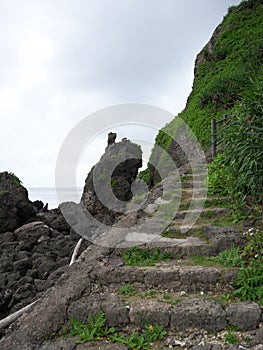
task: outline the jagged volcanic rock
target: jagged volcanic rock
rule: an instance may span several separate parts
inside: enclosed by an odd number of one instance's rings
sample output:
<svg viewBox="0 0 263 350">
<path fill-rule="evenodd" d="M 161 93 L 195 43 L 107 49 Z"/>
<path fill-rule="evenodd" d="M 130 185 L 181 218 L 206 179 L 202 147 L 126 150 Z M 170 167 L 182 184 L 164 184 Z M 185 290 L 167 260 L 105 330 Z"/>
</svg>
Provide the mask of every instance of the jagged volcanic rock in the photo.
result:
<svg viewBox="0 0 263 350">
<path fill-rule="evenodd" d="M 14 174 L 6 172 L 2 172 L 0 175 L 0 233 L 14 230 L 25 223 L 33 220 L 36 216 L 36 210 L 33 205 L 28 198 L 28 193 L 26 189 L 22 185 L 20 181 Z"/>
<path fill-rule="evenodd" d="M 115 221 L 116 217 L 125 207 L 125 203 L 132 198 L 131 186 L 138 173 L 138 169 L 142 166 L 142 152 L 140 147 L 126 139 L 124 139 L 120 142 L 116 143 L 114 142 L 109 144 L 100 160 L 91 170 L 85 182 L 85 185 L 81 199 L 87 210 L 101 222 L 112 223 Z"/>
</svg>

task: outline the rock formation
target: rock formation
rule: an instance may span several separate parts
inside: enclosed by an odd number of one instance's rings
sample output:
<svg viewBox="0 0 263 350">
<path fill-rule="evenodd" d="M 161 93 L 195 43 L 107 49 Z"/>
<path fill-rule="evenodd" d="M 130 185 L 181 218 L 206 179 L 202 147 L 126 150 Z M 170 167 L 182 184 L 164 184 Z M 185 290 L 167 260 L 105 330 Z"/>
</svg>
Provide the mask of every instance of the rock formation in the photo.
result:
<svg viewBox="0 0 263 350">
<path fill-rule="evenodd" d="M 28 200 L 28 191 L 22 185 L 20 181 L 13 173 L 4 172 L 0 174 L 0 233 L 11 231 L 28 222 L 33 220 L 36 216 L 36 210 L 32 203 Z"/>
<path fill-rule="evenodd" d="M 123 212 L 125 205 L 132 197 L 131 186 L 135 179 L 138 173 L 138 169 L 142 166 L 142 152 L 140 147 L 124 138 L 121 142 L 115 143 L 116 134 L 110 132 L 108 140 L 108 145 L 103 156 L 102 156 L 100 160 L 91 170 L 85 182 L 85 185 L 81 199 L 89 213 L 96 217 L 100 221 L 109 224 L 113 223 L 115 221 L 119 214 Z"/>
<path fill-rule="evenodd" d="M 59 221 L 53 222 L 57 229 L 53 229 L 42 222 L 43 216 L 36 221 L 25 225 L 12 232 L 6 232 L 1 234 L 0 249 L 1 253 L 0 258 L 0 319 L 37 299 L 49 288 L 53 285 L 68 266 L 73 251 L 76 243 L 62 225 L 58 225 Z M 88 241 L 81 246 L 81 251 L 87 247 Z M 47 224 L 48 218 L 44 218 Z"/>
</svg>

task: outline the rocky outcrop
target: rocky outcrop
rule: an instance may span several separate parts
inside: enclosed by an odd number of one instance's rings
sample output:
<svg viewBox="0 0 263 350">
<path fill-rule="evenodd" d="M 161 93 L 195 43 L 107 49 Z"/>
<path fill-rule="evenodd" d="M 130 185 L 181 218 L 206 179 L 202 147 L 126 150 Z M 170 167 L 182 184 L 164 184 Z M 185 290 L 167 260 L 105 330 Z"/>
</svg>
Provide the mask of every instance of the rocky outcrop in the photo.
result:
<svg viewBox="0 0 263 350">
<path fill-rule="evenodd" d="M 212 35 L 212 36 L 207 44 L 203 49 L 197 56 L 195 61 L 194 74 L 198 74 L 197 73 L 199 69 L 200 65 L 207 61 L 211 61 L 213 58 L 212 56 L 214 48 L 215 45 L 219 36 L 220 36 L 223 29 L 223 25 L 221 23 L 215 30 Z M 221 59 L 223 59 L 223 51 L 222 54 Z"/>
<path fill-rule="evenodd" d="M 138 169 L 142 166 L 142 152 L 140 147 L 124 138 L 121 142 L 115 143 L 116 134 L 110 133 L 109 136 L 109 142 L 104 154 L 96 165 L 91 170 L 85 182 L 85 185 L 81 199 L 89 213 L 105 224 L 110 224 L 114 222 L 119 215 L 124 209 L 126 204 L 132 197 L 132 191 L 131 187 L 138 173 Z"/>
<path fill-rule="evenodd" d="M 0 175 L 0 214 L 1 236 L 0 247 L 1 251 L 0 260 L 0 319 L 39 298 L 46 290 L 50 288 L 67 268 L 75 246 L 80 234 L 89 235 L 86 231 L 92 229 L 92 225 L 87 221 L 83 209 L 83 205 L 78 205 L 72 202 L 62 204 L 59 208 L 51 210 L 43 210 L 43 204 L 39 201 L 32 203 L 28 200 L 27 190 L 22 186 L 20 181 L 15 175 L 5 172 Z M 89 211 L 97 218 L 101 219 L 105 218 L 111 223 L 116 219 L 116 213 L 100 202 L 97 193 L 98 188 L 94 180 L 93 175 L 99 184 L 99 188 L 106 194 L 106 200 L 110 200 L 110 190 L 123 206 L 132 196 L 131 186 L 137 175 L 138 169 L 141 165 L 142 153 L 140 147 L 127 140 L 115 144 L 116 134 L 110 133 L 107 148 L 99 163 L 94 167 L 87 179 L 82 198 Z M 80 253 L 89 245 L 89 240 L 82 243 Z"/>
<path fill-rule="evenodd" d="M 22 185 L 20 181 L 13 173 L 4 172 L 0 174 L 0 233 L 14 230 L 25 223 L 33 220 L 36 216 L 36 210 L 32 203 L 28 200 L 28 193 L 26 189 Z"/>
<path fill-rule="evenodd" d="M 70 236 L 64 233 L 54 230 L 47 226 L 43 222 L 39 221 L 38 222 L 27 224 L 13 232 L 8 232 L 1 234 L 0 251 L 1 251 L 0 260 L 0 319 L 28 304 L 40 297 L 48 288 L 52 287 L 57 280 L 68 267 L 69 262 L 76 243 L 77 242 L 71 240 Z M 81 248 L 81 252 L 88 246 L 84 243 Z"/>
</svg>

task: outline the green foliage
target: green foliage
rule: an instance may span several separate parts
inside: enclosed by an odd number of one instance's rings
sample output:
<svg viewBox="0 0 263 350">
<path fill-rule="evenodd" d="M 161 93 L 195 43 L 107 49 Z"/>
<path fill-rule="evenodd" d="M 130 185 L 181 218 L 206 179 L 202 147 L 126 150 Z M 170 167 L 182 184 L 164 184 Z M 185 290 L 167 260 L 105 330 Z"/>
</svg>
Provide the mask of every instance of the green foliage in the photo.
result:
<svg viewBox="0 0 263 350">
<path fill-rule="evenodd" d="M 186 122 L 205 149 L 209 149 L 211 145 L 211 134 L 210 127 L 211 119 L 221 119 L 224 114 L 233 115 L 233 119 L 238 119 L 244 105 L 244 101 L 248 99 L 254 104 L 258 97 L 253 96 L 257 86 L 262 81 L 263 49 L 263 8 L 261 0 L 249 0 L 230 8 L 222 23 L 216 30 L 210 43 L 204 47 L 198 56 L 196 63 L 195 77 L 192 91 L 188 99 L 186 107 L 178 116 Z M 172 138 L 176 139 L 178 131 L 178 118 L 176 117 L 159 132 L 156 138 L 155 143 L 166 152 L 171 152 Z M 261 175 L 255 172 L 256 164 L 252 165 L 252 160 L 248 161 L 245 155 L 245 142 L 241 148 L 239 167 L 235 167 L 235 172 L 229 171 L 226 176 L 231 177 L 233 173 L 235 181 L 240 178 L 234 175 L 239 172 L 242 165 L 248 170 L 245 186 L 249 185 L 250 180 L 255 184 Z M 161 160 L 161 155 L 155 145 L 150 161 L 155 161 L 159 166 L 165 164 Z M 257 139 L 256 148 L 262 139 L 261 131 L 257 129 Z M 262 163 L 259 156 L 257 163 L 257 171 Z M 242 145 L 239 143 L 231 143 L 237 149 Z M 243 192 L 243 185 L 238 188 L 237 192 Z M 256 193 L 256 185 L 252 188 Z M 241 178 L 239 183 L 245 182 Z M 246 139 L 243 133 L 243 142 Z M 262 103 L 261 105 L 261 116 L 262 114 Z M 245 162 L 241 161 L 242 156 Z M 242 135 L 240 130 L 238 134 Z M 255 83 L 251 82 L 251 78 Z"/>
<path fill-rule="evenodd" d="M 234 284 L 237 289 L 233 293 L 234 296 L 239 298 L 240 301 L 256 301 L 263 306 L 263 266 L 248 266 L 248 267 L 240 269 L 238 273 L 237 278 Z"/>
<path fill-rule="evenodd" d="M 172 297 L 168 294 L 164 294 L 162 295 L 163 299 L 168 300 L 172 299 L 170 298 Z"/>
<path fill-rule="evenodd" d="M 244 261 L 246 265 L 259 266 L 263 266 L 263 232 L 257 229 L 251 228 L 244 234 L 248 241 L 248 243 L 245 247 L 241 255 L 241 256 Z"/>
<path fill-rule="evenodd" d="M 234 266 L 239 267 L 244 266 L 244 262 L 241 255 L 243 250 L 238 247 L 234 247 L 233 244 L 229 250 L 225 250 L 223 251 L 216 257 L 210 258 L 218 262 L 224 266 L 228 267 L 232 267 Z"/>
<path fill-rule="evenodd" d="M 155 325 L 149 325 L 145 326 L 145 337 L 148 341 L 149 343 L 154 342 L 159 340 L 163 340 L 167 334 L 167 333 L 164 329 L 164 327 L 157 324 Z"/>
<path fill-rule="evenodd" d="M 72 327 L 70 331 L 70 335 L 75 336 L 77 336 L 81 339 L 76 342 L 76 344 L 80 344 L 84 343 L 88 341 L 96 340 L 100 340 L 103 338 L 108 337 L 112 334 L 116 332 L 114 327 L 109 328 L 105 326 L 106 320 L 105 315 L 103 312 L 99 312 L 94 318 L 91 314 L 89 317 L 89 323 L 86 324 L 79 321 L 74 318 L 71 318 L 70 320 Z"/>
<path fill-rule="evenodd" d="M 137 178 L 143 180 L 149 187 L 150 183 L 150 171 L 148 167 L 147 169 L 146 169 L 142 171 L 138 174 Z"/>
<path fill-rule="evenodd" d="M 262 166 L 263 160 L 263 81 L 255 83 L 256 85 L 252 94 L 247 94 L 245 100 L 233 119 L 232 117 L 223 138 L 225 149 L 221 157 L 222 161 L 226 168 L 228 174 L 223 174 L 222 177 L 227 189 L 238 198 L 239 202 L 246 201 L 253 205 L 263 202 L 263 170 Z M 214 174 L 222 172 L 218 167 Z"/>
<path fill-rule="evenodd" d="M 228 331 L 224 336 L 227 343 L 235 345 L 235 344 L 239 344 L 239 340 L 235 334 L 234 335 L 233 330 L 231 326 L 230 328 L 229 326 Z"/>
<path fill-rule="evenodd" d="M 190 232 L 180 232 L 182 231 L 178 229 L 170 228 L 168 225 L 162 232 L 162 236 L 164 237 L 180 239 L 184 239 L 189 237 L 189 233 Z M 198 228 L 191 232 L 190 235 L 193 237 L 197 237 L 201 240 L 209 244 L 209 240 L 207 236 L 204 232 L 202 228 Z"/>
<path fill-rule="evenodd" d="M 158 249 L 154 249 L 152 252 L 148 249 L 140 249 L 139 247 L 135 246 L 125 251 L 123 255 L 125 262 L 126 265 L 137 266 L 154 266 L 156 262 L 157 263 L 161 261 L 165 261 L 173 259 L 172 258 L 172 254 L 168 253 L 163 253 Z"/>
<path fill-rule="evenodd" d="M 210 84 L 208 84 L 201 95 L 200 99 L 200 103 L 202 107 L 208 106 L 211 110 L 218 111 L 225 109 L 231 109 L 235 104 L 242 97 L 241 93 L 244 85 L 248 84 L 248 78 L 245 71 L 240 70 L 235 71 L 230 74 L 227 72 L 222 76 L 219 75 L 218 79 L 212 80 Z"/>
<path fill-rule="evenodd" d="M 208 166 L 208 188 L 209 194 L 213 195 L 216 194 L 220 194 L 220 196 L 232 196 L 235 194 L 232 192 L 233 186 L 233 184 L 235 180 L 235 174 L 232 173 L 230 167 L 225 165 L 225 163 L 224 158 L 222 154 L 218 154 Z"/>
<path fill-rule="evenodd" d="M 127 345 L 130 349 L 137 350 L 146 350 L 151 349 L 151 343 L 164 339 L 167 333 L 162 326 L 156 325 L 146 325 L 143 331 L 140 335 L 139 332 L 134 330 L 131 334 L 132 335 L 124 336 L 117 332 L 114 327 L 109 328 L 105 325 L 106 321 L 105 315 L 103 312 L 99 312 L 94 319 L 93 315 L 89 317 L 89 323 L 86 324 L 73 318 L 70 319 L 71 325 L 70 335 L 77 336 L 81 339 L 76 341 L 76 344 L 80 344 L 95 340 L 106 340 L 113 343 L 121 343 Z"/>
<path fill-rule="evenodd" d="M 145 292 L 143 296 L 143 297 L 147 297 L 151 298 L 155 297 L 158 292 L 156 291 L 158 290 L 149 290 Z"/>
<path fill-rule="evenodd" d="M 133 286 L 129 284 L 124 284 L 126 285 L 121 286 L 119 290 L 119 293 L 122 295 L 129 297 L 134 296 L 136 293 L 136 291 L 135 291 Z"/>
<path fill-rule="evenodd" d="M 21 181 L 14 173 L 10 172 L 7 173 L 12 176 L 14 183 L 20 187 L 20 188 L 24 188 L 24 186 L 23 186 Z"/>
<path fill-rule="evenodd" d="M 118 180 L 115 178 L 111 178 L 111 187 L 115 188 L 118 187 Z"/>
<path fill-rule="evenodd" d="M 243 267 L 238 271 L 237 278 L 234 284 L 236 289 L 233 293 L 233 296 L 238 298 L 239 300 L 244 301 L 248 300 L 251 301 L 255 301 L 263 305 L 263 232 L 252 228 L 245 233 L 246 238 L 248 239 L 248 243 L 243 250 L 240 255 L 240 257 L 243 261 Z"/>
<path fill-rule="evenodd" d="M 117 333 L 110 338 L 110 341 L 113 342 L 121 343 L 126 345 L 130 348 L 128 349 L 139 350 L 149 350 L 152 348 L 151 343 L 164 339 L 164 338 L 167 334 L 167 333 L 162 326 L 156 325 L 146 325 L 144 329 L 143 333 L 139 334 L 138 331 L 133 331 L 131 335 L 126 337 L 124 337 Z"/>
</svg>

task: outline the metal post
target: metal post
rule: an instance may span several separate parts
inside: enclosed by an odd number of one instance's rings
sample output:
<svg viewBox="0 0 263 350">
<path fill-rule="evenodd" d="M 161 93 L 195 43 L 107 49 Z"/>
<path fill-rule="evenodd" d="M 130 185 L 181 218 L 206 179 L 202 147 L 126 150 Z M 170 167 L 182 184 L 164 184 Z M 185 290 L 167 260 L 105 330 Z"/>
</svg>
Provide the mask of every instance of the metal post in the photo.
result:
<svg viewBox="0 0 263 350">
<path fill-rule="evenodd" d="M 211 121 L 211 127 L 212 143 L 212 157 L 213 159 L 216 155 L 216 121 L 217 120 L 213 119 Z"/>
</svg>

